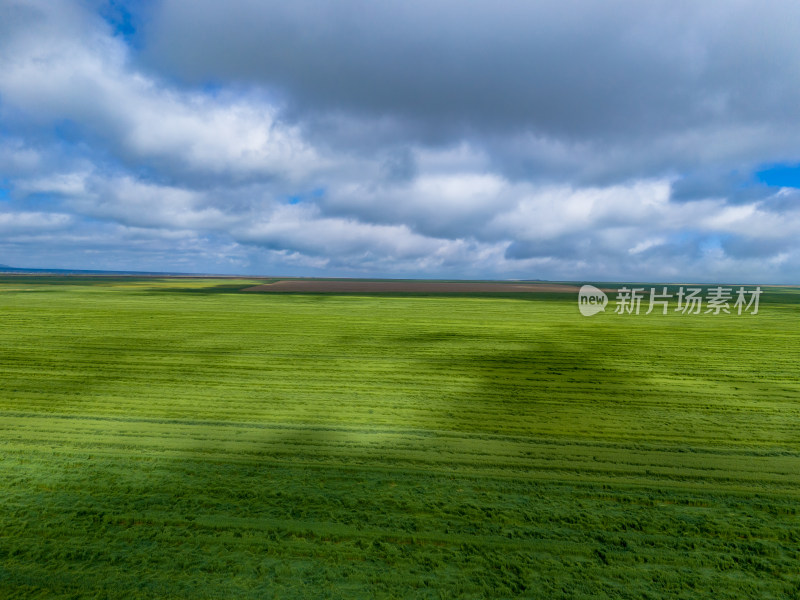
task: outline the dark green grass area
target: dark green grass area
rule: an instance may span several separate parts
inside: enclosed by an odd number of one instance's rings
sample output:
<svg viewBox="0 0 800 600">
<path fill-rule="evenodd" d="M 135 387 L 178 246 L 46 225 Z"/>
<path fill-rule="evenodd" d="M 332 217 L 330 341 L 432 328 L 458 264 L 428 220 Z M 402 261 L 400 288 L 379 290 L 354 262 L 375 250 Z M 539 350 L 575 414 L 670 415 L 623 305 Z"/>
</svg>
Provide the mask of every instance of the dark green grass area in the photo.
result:
<svg viewBox="0 0 800 600">
<path fill-rule="evenodd" d="M 243 294 L 256 280 L 7 277 L 0 284 L 0 598 L 800 598 L 800 335 L 797 290 L 771 288 L 762 298 L 759 315 L 580 315 L 571 295 L 476 296 Z"/>
</svg>

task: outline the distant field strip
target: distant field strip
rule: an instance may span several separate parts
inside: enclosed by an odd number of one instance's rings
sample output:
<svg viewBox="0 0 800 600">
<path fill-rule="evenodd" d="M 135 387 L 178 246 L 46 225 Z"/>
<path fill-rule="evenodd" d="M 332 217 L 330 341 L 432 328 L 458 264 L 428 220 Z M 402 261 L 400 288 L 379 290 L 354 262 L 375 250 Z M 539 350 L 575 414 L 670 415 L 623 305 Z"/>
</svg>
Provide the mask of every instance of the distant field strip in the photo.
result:
<svg viewBox="0 0 800 600">
<path fill-rule="evenodd" d="M 244 290 L 250 292 L 301 292 L 324 293 L 387 293 L 391 292 L 410 293 L 506 293 L 510 292 L 547 293 L 559 292 L 566 293 L 575 293 L 579 290 L 577 286 L 565 284 L 539 283 L 456 282 L 378 280 L 374 281 L 352 280 L 318 280 L 288 279 L 251 287 Z"/>
<path fill-rule="evenodd" d="M 774 598 L 800 598 L 800 331 L 797 324 L 800 291 L 771 291 L 757 316 L 580 316 L 575 302 L 557 294 L 520 298 L 241 293 L 256 281 L 12 279 L 0 282 L 0 411 L 0 598 L 23 598 Z"/>
</svg>

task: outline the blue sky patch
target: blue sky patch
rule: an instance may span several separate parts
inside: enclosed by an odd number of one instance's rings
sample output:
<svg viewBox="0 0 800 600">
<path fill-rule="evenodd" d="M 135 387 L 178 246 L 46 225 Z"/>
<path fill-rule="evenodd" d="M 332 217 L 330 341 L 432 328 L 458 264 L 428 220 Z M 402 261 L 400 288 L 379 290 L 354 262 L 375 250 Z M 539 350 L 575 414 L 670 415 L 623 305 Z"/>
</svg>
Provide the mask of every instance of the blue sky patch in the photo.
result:
<svg viewBox="0 0 800 600">
<path fill-rule="evenodd" d="M 302 194 L 298 194 L 287 197 L 287 200 L 290 205 L 295 205 L 308 200 L 314 200 L 322 197 L 325 192 L 325 188 L 315 188 L 309 192 Z"/>
<path fill-rule="evenodd" d="M 800 188 L 800 165 L 775 165 L 757 172 L 755 175 L 757 180 L 766 185 L 774 187 L 779 187 Z"/>
<path fill-rule="evenodd" d="M 136 30 L 131 13 L 122 1 L 111 0 L 102 12 L 104 18 L 111 26 L 115 36 L 120 36 L 129 41 L 135 35 Z"/>
</svg>

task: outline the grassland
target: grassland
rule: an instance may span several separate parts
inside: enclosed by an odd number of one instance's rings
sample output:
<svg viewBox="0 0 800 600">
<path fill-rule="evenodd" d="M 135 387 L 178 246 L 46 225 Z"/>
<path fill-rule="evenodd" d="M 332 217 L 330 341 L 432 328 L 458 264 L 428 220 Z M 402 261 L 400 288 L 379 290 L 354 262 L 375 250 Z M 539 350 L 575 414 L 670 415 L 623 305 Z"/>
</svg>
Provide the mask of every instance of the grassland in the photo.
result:
<svg viewBox="0 0 800 600">
<path fill-rule="evenodd" d="M 1 598 L 737 598 L 800 598 L 800 338 L 798 293 L 790 289 L 770 291 L 756 316 L 579 316 L 573 295 L 470 296 L 278 294 L 242 293 L 258 281 L 8 277 L 0 280 L 0 593 Z"/>
</svg>

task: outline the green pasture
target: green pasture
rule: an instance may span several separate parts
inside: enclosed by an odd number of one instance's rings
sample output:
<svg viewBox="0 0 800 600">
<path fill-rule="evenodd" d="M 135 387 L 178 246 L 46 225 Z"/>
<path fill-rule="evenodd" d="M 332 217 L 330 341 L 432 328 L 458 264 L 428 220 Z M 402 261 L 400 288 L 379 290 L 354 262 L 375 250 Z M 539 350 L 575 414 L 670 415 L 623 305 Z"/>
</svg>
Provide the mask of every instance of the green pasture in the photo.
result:
<svg viewBox="0 0 800 600">
<path fill-rule="evenodd" d="M 240 291 L 263 280 L 0 277 L 0 598 L 582 598 L 800 598 L 800 289 L 771 288 L 762 296 L 758 315 L 579 315 L 575 296 L 559 294 L 453 295 L 258 294 Z"/>
</svg>

